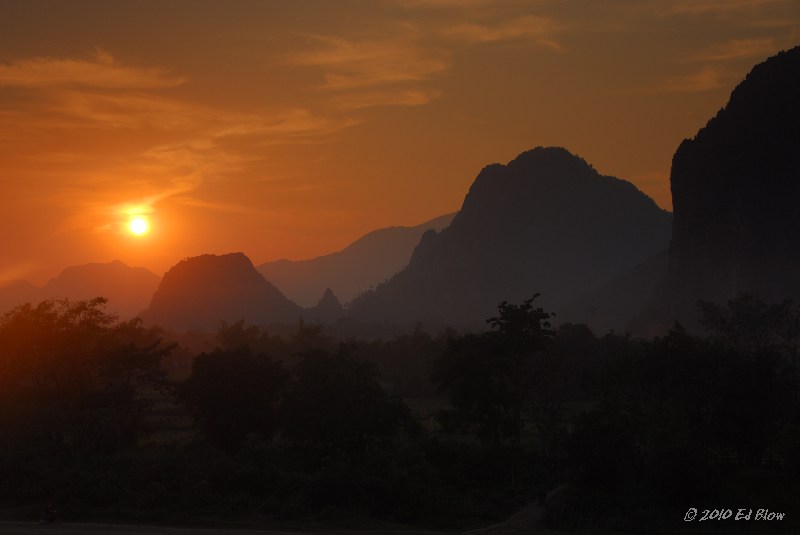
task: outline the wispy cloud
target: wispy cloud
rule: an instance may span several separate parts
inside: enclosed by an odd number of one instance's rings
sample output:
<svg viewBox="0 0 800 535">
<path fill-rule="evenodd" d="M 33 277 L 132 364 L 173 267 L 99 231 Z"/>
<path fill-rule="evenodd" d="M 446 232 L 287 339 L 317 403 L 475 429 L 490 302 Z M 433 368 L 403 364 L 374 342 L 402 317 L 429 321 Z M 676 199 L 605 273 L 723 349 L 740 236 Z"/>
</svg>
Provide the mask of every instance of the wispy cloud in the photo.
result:
<svg viewBox="0 0 800 535">
<path fill-rule="evenodd" d="M 331 102 L 338 107 L 344 109 L 356 109 L 383 106 L 418 106 L 426 104 L 441 96 L 442 92 L 437 90 L 397 89 L 398 90 L 375 91 L 364 93 L 354 93 L 342 95 L 332 98 Z"/>
<path fill-rule="evenodd" d="M 242 158 L 234 153 L 228 153 L 219 149 L 213 141 L 206 138 L 200 137 L 170 144 L 153 147 L 140 154 L 135 163 L 128 166 L 129 172 L 132 176 L 144 176 L 169 177 L 170 187 L 149 198 L 149 203 L 154 203 L 164 198 L 192 190 L 202 183 L 203 179 L 227 171 L 234 171 Z"/>
<path fill-rule="evenodd" d="M 552 18 L 529 15 L 490 24 L 462 23 L 447 27 L 443 30 L 443 34 L 448 37 L 474 43 L 485 43 L 509 40 L 528 40 L 552 49 L 561 50 L 562 46 L 556 41 L 555 36 L 563 29 Z"/>
<path fill-rule="evenodd" d="M 767 38 L 735 39 L 713 45 L 690 56 L 690 59 L 694 61 L 723 61 L 764 57 L 776 52 L 778 48 L 774 37 L 765 37 Z"/>
<path fill-rule="evenodd" d="M 326 136 L 358 123 L 355 119 L 329 116 L 317 113 L 307 108 L 266 109 L 254 110 L 248 113 L 217 108 L 159 94 L 136 91 L 117 91 L 106 93 L 96 90 L 67 90 L 51 90 L 47 94 L 20 104 L 12 111 L 0 112 L 0 123 L 13 124 L 25 124 L 39 128 L 68 129 L 82 128 L 103 129 L 150 129 L 164 131 L 183 131 L 195 136 L 200 132 L 206 138 L 219 138 L 238 136 L 260 137 L 265 142 L 290 141 L 294 139 Z"/>
<path fill-rule="evenodd" d="M 441 96 L 443 91 L 430 87 L 438 76 L 446 74 L 452 67 L 454 50 L 460 44 L 479 44 L 510 40 L 523 40 L 533 42 L 547 48 L 557 50 L 562 48 L 555 38 L 562 28 L 552 18 L 526 15 L 490 22 L 461 22 L 455 21 L 421 24 L 403 24 L 392 27 L 389 36 L 377 38 L 351 38 L 315 35 L 311 37 L 315 45 L 309 50 L 289 56 L 286 61 L 294 65 L 321 68 L 323 81 L 317 88 L 334 94 L 328 101 L 337 109 L 359 109 L 383 106 L 416 106 L 425 104 Z M 443 7 L 458 6 L 457 2 L 444 1 Z M 431 6 L 425 1 L 423 7 Z"/>
<path fill-rule="evenodd" d="M 124 224 L 131 216 L 152 214 L 155 210 L 155 206 L 160 202 L 193 190 L 196 184 L 185 182 L 182 184 L 178 183 L 168 188 L 146 196 L 133 202 L 126 202 L 114 204 L 108 207 L 103 203 L 99 205 L 99 209 L 104 215 L 109 216 L 116 220 L 116 223 Z M 103 226 L 102 229 L 110 228 L 107 226 Z"/>
<path fill-rule="evenodd" d="M 261 209 L 250 206 L 238 204 L 215 201 L 211 201 L 192 196 L 179 196 L 174 198 L 175 202 L 187 206 L 220 212 L 250 215 L 258 215 L 262 213 Z"/>
<path fill-rule="evenodd" d="M 220 138 L 227 137 L 252 137 L 261 138 L 265 142 L 269 140 L 285 140 L 300 137 L 329 135 L 359 123 L 358 119 L 347 117 L 335 117 L 317 114 L 308 109 L 302 108 L 291 108 L 276 112 L 250 115 L 238 114 L 228 117 L 228 125 L 220 130 L 214 137 Z"/>
<path fill-rule="evenodd" d="M 411 8 L 461 8 L 477 6 L 481 6 L 494 3 L 498 3 L 498 0 L 395 0 L 394 2 L 402 7 Z"/>
<path fill-rule="evenodd" d="M 62 119 L 68 116 L 71 128 L 79 125 L 110 128 L 144 128 L 148 127 L 167 130 L 193 127 L 204 113 L 201 108 L 179 100 L 156 94 L 132 91 L 124 92 L 105 93 L 98 91 L 65 90 L 52 93 L 51 105 L 52 117 Z"/>
<path fill-rule="evenodd" d="M 712 90 L 720 87 L 724 85 L 726 77 L 721 70 L 713 67 L 706 67 L 698 71 L 691 73 L 672 76 L 665 79 L 653 89 L 655 92 L 676 93 L 694 93 Z"/>
<path fill-rule="evenodd" d="M 322 112 L 300 106 L 247 109 L 207 105 L 184 97 L 188 80 L 159 69 L 126 66 L 105 51 L 97 51 L 90 59 L 31 58 L 0 64 L 0 88 L 10 88 L 0 93 L 0 160 L 7 174 L 18 173 L 48 184 L 36 197 L 72 215 L 59 232 L 121 232 L 129 215 L 153 213 L 159 204 L 169 200 L 201 208 L 230 210 L 234 208 L 202 199 L 199 192 L 210 182 L 234 179 L 247 165 L 255 166 L 249 171 L 258 172 L 264 145 L 319 143 L 359 121 L 340 112 Z"/>
<path fill-rule="evenodd" d="M 687 0 L 669 1 L 657 0 L 649 5 L 661 16 L 687 15 L 692 16 L 726 16 L 741 13 L 751 13 L 769 7 L 783 5 L 792 5 L 796 0 Z"/>
<path fill-rule="evenodd" d="M 0 83 L 17 87 L 17 92 L 5 96 L 9 105 L 0 110 L 0 123 L 9 127 L 14 125 L 38 128 L 66 128 L 151 129 L 165 131 L 186 131 L 193 138 L 213 139 L 239 135 L 288 138 L 306 136 L 324 136 L 354 124 L 353 120 L 319 114 L 307 108 L 262 109 L 245 112 L 219 108 L 164 94 L 159 90 L 184 83 L 184 78 L 165 77 L 161 69 L 132 68 L 119 64 L 109 53 L 100 51 L 93 61 L 45 58 L 34 58 L 0 66 Z"/>
<path fill-rule="evenodd" d="M 379 38 L 362 38 L 358 39 L 327 36 L 311 36 L 315 45 L 312 49 L 288 57 L 289 63 L 300 66 L 315 67 L 322 70 L 323 83 L 316 88 L 329 94 L 325 101 L 335 110 L 355 110 L 386 106 L 417 106 L 425 104 L 441 96 L 443 91 L 429 87 L 436 77 L 445 73 L 452 67 L 450 51 L 425 42 L 423 33 L 415 25 L 401 25 L 393 27 L 395 35 Z"/>
<path fill-rule="evenodd" d="M 109 89 L 131 88 L 146 89 L 173 87 L 183 84 L 185 80 L 159 68 L 143 68 L 120 65 L 110 53 L 98 48 L 90 59 L 78 59 L 41 57 L 0 64 L 0 86 L 26 87 L 30 88 L 77 87 Z"/>
<path fill-rule="evenodd" d="M 151 215 L 157 212 L 157 206 L 168 199 L 185 194 L 194 190 L 197 184 L 189 180 L 178 178 L 172 180 L 163 178 L 159 181 L 150 177 L 142 179 L 117 181 L 114 188 L 104 188 L 102 182 L 96 179 L 90 188 L 75 183 L 67 187 L 58 188 L 51 203 L 69 208 L 70 215 L 53 232 L 52 237 L 74 233 L 110 234 L 126 234 L 128 221 L 134 216 Z M 119 173 L 126 173 L 129 169 L 119 168 Z"/>
<path fill-rule="evenodd" d="M 707 91 L 719 88 L 731 81 L 730 64 L 740 60 L 751 62 L 756 58 L 764 58 L 777 52 L 781 48 L 774 37 L 758 38 L 732 39 L 723 42 L 712 44 L 702 49 L 687 54 L 679 60 L 704 64 L 704 66 L 690 73 L 678 74 L 665 79 L 658 87 L 657 92 L 690 93 Z"/>
<path fill-rule="evenodd" d="M 450 62 L 446 54 L 431 48 L 423 47 L 406 38 L 374 40 L 354 40 L 337 37 L 315 36 L 314 40 L 319 44 L 315 49 L 291 56 L 288 61 L 297 65 L 316 66 L 325 68 L 323 88 L 334 90 L 358 88 L 398 83 L 423 81 L 450 68 Z"/>
</svg>

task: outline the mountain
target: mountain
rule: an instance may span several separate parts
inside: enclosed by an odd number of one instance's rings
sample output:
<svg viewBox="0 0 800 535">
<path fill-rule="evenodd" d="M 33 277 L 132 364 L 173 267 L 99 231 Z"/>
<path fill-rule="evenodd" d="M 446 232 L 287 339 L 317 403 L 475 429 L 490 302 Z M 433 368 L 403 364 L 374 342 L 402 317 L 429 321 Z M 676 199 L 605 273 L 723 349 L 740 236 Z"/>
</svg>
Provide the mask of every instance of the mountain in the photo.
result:
<svg viewBox="0 0 800 535">
<path fill-rule="evenodd" d="M 779 54 L 756 66 L 733 91 L 727 104 L 691 139 L 684 140 L 674 155 L 670 177 L 674 210 L 673 235 L 670 247 L 667 277 L 654 304 L 654 319 L 667 323 L 677 318 L 686 324 L 696 323 L 696 301 L 700 299 L 722 302 L 741 292 L 757 293 L 769 301 L 800 297 L 800 212 L 797 205 L 800 198 L 800 46 Z"/>
<path fill-rule="evenodd" d="M 451 323 L 480 323 L 494 314 L 500 301 L 518 302 L 536 293 L 543 294 L 538 304 L 550 310 L 561 308 L 626 271 L 666 247 L 669 239 L 671 216 L 629 182 L 600 174 L 585 161 L 562 148 L 539 147 L 521 154 L 507 165 L 493 164 L 484 168 L 474 181 L 460 210 L 449 226 L 440 232 L 428 230 L 414 251 L 409 266 L 384 284 L 354 300 L 350 306 L 351 315 L 364 320 L 427 321 Z"/>
<path fill-rule="evenodd" d="M 117 312 L 123 318 L 134 317 L 146 307 L 160 280 L 158 276 L 143 267 L 130 267 L 118 260 L 107 263 L 93 263 L 65 268 L 59 276 L 51 280 L 42 288 L 41 295 L 45 298 L 54 298 L 67 297 L 71 299 L 88 299 L 99 296 L 107 297 L 109 309 Z"/>
<path fill-rule="evenodd" d="M 93 263 L 68 267 L 42 287 L 37 287 L 24 281 L 15 281 L 0 288 L 0 309 L 8 310 L 19 304 L 27 302 L 37 303 L 43 300 L 67 298 L 74 300 L 85 300 L 103 296 L 108 299 L 107 309 L 120 315 L 122 319 L 134 317 L 146 307 L 159 282 L 159 277 L 145 268 L 128 266 L 119 260 L 107 263 Z"/>
<path fill-rule="evenodd" d="M 247 256 L 242 253 L 233 253 L 218 256 L 209 254 L 185 259 L 171 268 L 164 276 L 153 296 L 149 307 L 141 316 L 146 322 L 180 330 L 216 330 L 221 321 L 235 322 L 242 319 L 251 324 L 264 324 L 272 322 L 294 322 L 303 315 L 303 310 L 287 298 L 257 271 Z"/>
<path fill-rule="evenodd" d="M 345 311 L 340 301 L 334 294 L 330 288 L 327 288 L 315 307 L 307 308 L 303 317 L 314 323 L 321 324 L 328 324 L 333 323 L 340 318 L 344 316 Z"/>
<path fill-rule="evenodd" d="M 343 301 L 348 302 L 362 292 L 386 280 L 407 265 L 413 250 L 423 233 L 430 229 L 440 230 L 448 225 L 456 214 L 447 214 L 413 227 L 395 226 L 372 231 L 340 251 L 312 259 L 299 261 L 281 260 L 261 264 L 257 268 L 262 275 L 274 284 L 287 296 L 303 306 L 312 306 L 328 287 Z"/>
</svg>

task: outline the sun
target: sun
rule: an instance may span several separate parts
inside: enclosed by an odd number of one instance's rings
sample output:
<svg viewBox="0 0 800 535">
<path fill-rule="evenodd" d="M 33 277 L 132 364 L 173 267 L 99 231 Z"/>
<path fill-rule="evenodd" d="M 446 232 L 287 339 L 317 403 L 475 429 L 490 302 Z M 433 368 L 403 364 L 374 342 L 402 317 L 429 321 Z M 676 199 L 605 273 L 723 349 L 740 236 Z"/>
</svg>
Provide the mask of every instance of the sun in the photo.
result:
<svg viewBox="0 0 800 535">
<path fill-rule="evenodd" d="M 147 219 L 143 216 L 135 216 L 129 221 L 128 226 L 129 231 L 133 234 L 137 236 L 141 236 L 147 233 L 149 229 L 149 223 Z"/>
</svg>

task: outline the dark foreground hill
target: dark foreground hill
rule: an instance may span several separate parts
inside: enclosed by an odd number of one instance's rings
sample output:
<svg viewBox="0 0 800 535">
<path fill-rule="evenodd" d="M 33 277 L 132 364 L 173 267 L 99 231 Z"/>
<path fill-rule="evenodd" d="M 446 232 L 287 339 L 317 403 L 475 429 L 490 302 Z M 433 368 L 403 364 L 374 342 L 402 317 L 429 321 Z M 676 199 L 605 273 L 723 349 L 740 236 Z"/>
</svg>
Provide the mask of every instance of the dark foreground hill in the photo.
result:
<svg viewBox="0 0 800 535">
<path fill-rule="evenodd" d="M 0 312 L 4 312 L 20 304 L 27 302 L 36 303 L 43 300 L 68 298 L 74 300 L 86 300 L 101 296 L 108 299 L 107 309 L 118 314 L 124 319 L 134 317 L 147 306 L 153 293 L 159 284 L 159 277 L 145 268 L 128 266 L 119 261 L 104 263 L 93 263 L 66 268 L 55 278 L 42 287 L 38 287 L 24 281 L 14 281 L 0 287 Z"/>
<path fill-rule="evenodd" d="M 312 259 L 299 261 L 281 260 L 261 264 L 256 268 L 264 277 L 278 287 L 287 297 L 304 306 L 313 306 L 329 287 L 339 299 L 348 302 L 362 292 L 386 280 L 407 265 L 414 248 L 418 243 L 423 233 L 430 229 L 440 230 L 448 225 L 455 214 L 447 214 L 413 227 L 394 226 L 370 232 L 340 251 Z"/>
<path fill-rule="evenodd" d="M 181 330 L 193 329 L 211 331 L 215 330 L 221 321 L 234 321 L 243 320 L 251 324 L 265 324 L 273 322 L 296 322 L 303 314 L 303 310 L 287 298 L 273 285 L 257 272 L 248 257 L 241 253 L 233 253 L 218 256 L 210 254 L 184 259 L 167 272 L 153 296 L 149 308 L 141 315 L 146 322 Z"/>
<path fill-rule="evenodd" d="M 386 283 L 351 302 L 350 312 L 357 319 L 407 322 L 421 320 L 448 323 L 475 323 L 492 315 L 501 299 L 516 303 L 537 292 L 543 294 L 541 304 L 549 309 L 559 309 L 633 267 L 668 245 L 671 216 L 629 182 L 600 174 L 582 159 L 561 148 L 538 148 L 522 153 L 507 165 L 493 164 L 484 168 L 473 183 L 460 211 L 449 226 L 439 233 L 428 230 L 415 250 L 409 266 Z"/>
<path fill-rule="evenodd" d="M 797 206 L 800 195 L 800 46 L 779 54 L 756 66 L 734 90 L 727 105 L 692 139 L 684 140 L 674 155 L 671 173 L 674 219 L 667 278 L 648 316 L 650 321 L 665 327 L 672 318 L 690 324 L 696 319 L 695 302 L 700 299 L 723 302 L 741 292 L 755 293 L 770 301 L 800 297 L 800 211 Z"/>
</svg>

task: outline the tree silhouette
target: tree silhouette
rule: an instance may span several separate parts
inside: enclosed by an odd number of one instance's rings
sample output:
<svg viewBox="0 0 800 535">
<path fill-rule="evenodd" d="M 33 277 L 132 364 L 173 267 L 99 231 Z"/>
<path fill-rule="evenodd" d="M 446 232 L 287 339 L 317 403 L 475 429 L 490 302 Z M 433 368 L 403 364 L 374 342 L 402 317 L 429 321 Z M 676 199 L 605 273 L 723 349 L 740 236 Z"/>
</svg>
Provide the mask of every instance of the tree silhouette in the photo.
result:
<svg viewBox="0 0 800 535">
<path fill-rule="evenodd" d="M 510 304 L 506 301 L 501 302 L 498 307 L 500 316 L 489 318 L 487 322 L 498 336 L 499 341 L 514 355 L 519 358 L 526 358 L 535 352 L 545 349 L 550 342 L 554 334 L 549 321 L 552 314 L 546 312 L 541 308 L 534 308 L 533 303 L 541 294 L 536 294 L 519 305 Z"/>
<path fill-rule="evenodd" d="M 44 301 L 35 306 L 28 304 L 17 307 L 0 319 L 0 405 L 5 409 L 0 426 L 15 428 L 15 439 L 32 441 L 52 452 L 84 452 L 107 453 L 135 443 L 142 432 L 144 421 L 144 403 L 138 394 L 143 386 L 158 384 L 163 376 L 160 364 L 162 358 L 170 353 L 172 346 L 163 346 L 155 331 L 143 328 L 138 320 L 118 323 L 115 316 L 104 311 L 105 299 L 97 298 L 89 301 Z"/>
<path fill-rule="evenodd" d="M 333 452 L 351 454 L 379 444 L 397 435 L 409 412 L 399 399 L 388 396 L 378 382 L 378 370 L 372 363 L 354 358 L 346 346 L 341 346 L 337 352 L 329 353 L 323 350 L 311 350 L 299 355 L 299 361 L 293 370 L 294 379 L 286 396 L 283 408 L 283 426 L 287 437 L 294 442 Z"/>
<path fill-rule="evenodd" d="M 196 421 L 210 442 L 224 451 L 233 452 L 239 449 L 248 434 L 259 434 L 265 437 L 271 437 L 277 429 L 277 406 L 288 384 L 288 374 L 281 363 L 262 354 L 254 355 L 248 347 L 242 347 L 231 350 L 218 350 L 198 355 L 193 363 L 192 374 L 182 387 L 181 396 L 186 402 Z"/>
<path fill-rule="evenodd" d="M 536 367 L 535 362 L 552 340 L 553 334 L 549 322 L 550 314 L 532 306 L 537 294 L 519 305 L 499 303 L 499 316 L 487 320 L 493 330 L 479 335 L 471 334 L 451 339 L 442 357 L 435 362 L 432 378 L 441 393 L 448 393 L 454 409 L 443 414 L 443 424 L 463 432 L 470 431 L 487 440 L 498 442 L 504 438 L 519 438 L 522 430 L 523 411 L 530 398 L 531 379 Z"/>
</svg>

